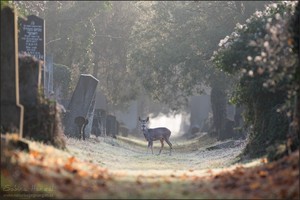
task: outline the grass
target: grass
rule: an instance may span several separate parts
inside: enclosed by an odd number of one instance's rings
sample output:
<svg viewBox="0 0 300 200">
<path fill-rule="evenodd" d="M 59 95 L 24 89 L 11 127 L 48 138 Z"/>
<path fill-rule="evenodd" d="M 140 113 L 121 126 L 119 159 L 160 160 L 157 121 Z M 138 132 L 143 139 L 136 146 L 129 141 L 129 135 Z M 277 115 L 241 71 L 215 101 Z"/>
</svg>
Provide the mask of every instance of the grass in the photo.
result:
<svg viewBox="0 0 300 200">
<path fill-rule="evenodd" d="M 188 141 L 178 138 L 171 140 L 174 150 L 171 157 L 169 154 L 169 147 L 165 143 L 165 147 L 161 155 L 157 156 L 160 146 L 160 142 L 154 142 L 154 155 L 149 151 L 147 155 L 147 143 L 146 141 L 131 137 L 126 138 L 120 136 L 116 139 L 108 137 L 99 137 L 97 138 L 93 136 L 85 141 L 81 141 L 73 138 L 66 138 L 67 150 L 60 150 L 45 144 L 24 139 L 29 144 L 30 154 L 21 152 L 18 161 L 21 164 L 34 162 L 33 157 L 40 159 L 41 155 L 47 162 L 48 172 L 43 171 L 46 167 L 38 167 L 45 164 L 42 160 L 37 162 L 38 166 L 34 168 L 29 167 L 27 170 L 39 174 L 50 175 L 54 179 L 59 179 L 58 183 L 61 184 L 67 179 L 75 181 L 79 181 L 81 186 L 74 186 L 60 185 L 55 197 L 62 198 L 66 197 L 91 198 L 112 198 L 151 199 L 156 198 L 205 199 L 210 198 L 210 191 L 203 191 L 203 184 L 206 184 L 204 180 L 213 172 L 217 172 L 231 165 L 235 158 L 243 149 L 243 145 L 233 148 L 218 149 L 210 151 L 206 150 L 206 148 L 216 144 L 215 139 L 207 136 L 209 135 L 203 135 Z M 89 173 L 92 168 L 86 163 L 91 163 L 95 166 L 105 167 L 108 171 L 108 176 L 113 178 L 105 181 L 105 188 L 101 191 L 101 184 L 101 180 L 89 180 L 86 182 L 77 178 L 74 179 L 69 173 L 59 169 L 59 166 L 64 167 L 68 164 L 73 157 L 83 162 L 71 165 Z M 86 187 L 92 192 L 84 192 Z M 76 188 L 77 193 L 71 193 Z M 100 184 L 100 190 L 96 186 Z M 70 192 L 68 195 L 66 191 Z"/>
</svg>

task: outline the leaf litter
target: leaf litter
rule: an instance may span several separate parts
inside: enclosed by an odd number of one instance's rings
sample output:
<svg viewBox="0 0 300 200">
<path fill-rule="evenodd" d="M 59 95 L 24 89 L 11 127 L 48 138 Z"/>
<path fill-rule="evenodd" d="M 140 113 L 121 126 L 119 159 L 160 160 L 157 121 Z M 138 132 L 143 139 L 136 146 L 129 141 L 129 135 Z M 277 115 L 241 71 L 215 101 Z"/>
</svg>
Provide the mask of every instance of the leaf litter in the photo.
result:
<svg viewBox="0 0 300 200">
<path fill-rule="evenodd" d="M 10 197 L 17 194 L 14 198 L 34 197 L 61 198 L 74 198 L 78 199 L 89 198 L 103 199 L 118 198 L 136 198 L 155 199 L 160 198 L 172 199 L 176 198 L 187 199 L 223 199 L 238 198 L 247 199 L 260 198 L 299 199 L 299 152 L 295 152 L 277 161 L 268 163 L 263 157 L 257 165 L 251 167 L 242 164 L 222 166 L 218 168 L 199 168 L 196 163 L 204 161 L 195 158 L 183 159 L 192 156 L 201 158 L 200 153 L 209 153 L 207 159 L 213 158 L 212 151 L 207 152 L 200 149 L 190 152 L 190 148 L 179 150 L 171 157 L 163 154 L 159 156 L 145 154 L 145 146 L 136 147 L 132 144 L 128 145 L 125 140 L 121 141 L 114 141 L 119 145 L 111 145 L 111 141 L 91 139 L 91 145 L 86 141 L 82 142 L 71 139 L 69 151 L 62 151 L 46 145 L 27 140 L 31 151 L 26 152 L 5 147 L 1 148 L 1 197 Z M 93 156 L 100 156 L 102 161 L 98 162 L 94 157 L 90 158 L 85 154 L 81 155 L 81 146 Z M 125 167 L 126 160 L 132 162 Z M 120 157 L 116 155 L 122 150 Z M 192 160 L 191 166 L 188 160 Z M 206 163 L 205 167 L 210 164 Z"/>
</svg>

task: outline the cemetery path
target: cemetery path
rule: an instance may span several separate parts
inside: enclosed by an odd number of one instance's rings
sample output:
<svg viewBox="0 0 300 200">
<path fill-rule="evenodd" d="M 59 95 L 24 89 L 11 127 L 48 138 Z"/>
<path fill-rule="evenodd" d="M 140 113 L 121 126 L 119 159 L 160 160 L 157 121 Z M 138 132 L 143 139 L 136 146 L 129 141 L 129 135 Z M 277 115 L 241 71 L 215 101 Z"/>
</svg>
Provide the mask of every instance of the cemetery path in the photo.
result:
<svg viewBox="0 0 300 200">
<path fill-rule="evenodd" d="M 12 149 L 9 145 L 1 146 L 1 196 L 16 199 L 16 197 L 23 198 L 81 198 L 110 199 L 131 198 L 187 199 L 243 198 L 280 198 L 297 199 L 299 195 L 299 151 L 276 162 L 267 163 L 265 159 L 259 159 L 246 164 L 234 164 L 235 158 L 243 148 L 244 144 L 242 141 L 229 141 L 218 143 L 204 135 L 191 141 L 173 140 L 174 152 L 170 157 L 166 146 L 161 156 L 146 154 L 146 142 L 129 138 L 120 138 L 116 140 L 109 138 L 91 138 L 86 141 L 80 141 L 73 139 L 67 139 L 67 152 L 40 143 L 29 141 L 29 152 Z M 155 152 L 158 152 L 158 143 L 155 147 Z M 10 140 L 14 140 L 13 136 Z"/>
</svg>

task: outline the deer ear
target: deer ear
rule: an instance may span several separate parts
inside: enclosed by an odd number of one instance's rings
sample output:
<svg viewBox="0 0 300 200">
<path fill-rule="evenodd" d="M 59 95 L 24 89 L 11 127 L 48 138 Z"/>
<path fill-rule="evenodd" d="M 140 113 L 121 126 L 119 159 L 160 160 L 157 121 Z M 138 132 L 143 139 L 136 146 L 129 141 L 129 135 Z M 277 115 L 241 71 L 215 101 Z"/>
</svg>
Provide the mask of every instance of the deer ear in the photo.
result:
<svg viewBox="0 0 300 200">
<path fill-rule="evenodd" d="M 146 122 L 150 121 L 149 120 L 149 117 L 147 117 Z"/>
</svg>

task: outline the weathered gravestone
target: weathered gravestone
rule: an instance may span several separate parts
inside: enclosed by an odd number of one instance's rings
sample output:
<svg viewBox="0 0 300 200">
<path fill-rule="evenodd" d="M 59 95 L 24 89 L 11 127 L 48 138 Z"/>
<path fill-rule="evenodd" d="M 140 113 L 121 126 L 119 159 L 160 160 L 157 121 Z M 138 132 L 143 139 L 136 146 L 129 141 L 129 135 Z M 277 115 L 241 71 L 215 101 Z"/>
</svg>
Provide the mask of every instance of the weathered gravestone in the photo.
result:
<svg viewBox="0 0 300 200">
<path fill-rule="evenodd" d="M 100 113 L 100 109 L 95 109 L 94 114 L 92 126 L 92 129 L 91 134 L 93 134 L 98 137 L 99 136 L 100 136 L 102 132 L 101 131 L 101 122 Z"/>
<path fill-rule="evenodd" d="M 37 59 L 42 61 L 44 63 L 45 47 L 44 43 L 45 39 L 44 24 L 44 20 L 34 15 L 29 15 L 31 16 L 27 16 L 27 20 L 21 19 L 19 21 L 20 32 L 19 33 L 19 52 L 21 53 L 25 53 L 29 54 Z"/>
<path fill-rule="evenodd" d="M 78 135 L 76 130 L 78 129 L 76 124 L 74 122 L 75 118 L 79 116 L 81 116 L 85 118 L 87 118 L 89 109 L 90 109 L 91 103 L 95 93 L 98 82 L 96 78 L 91 75 L 87 74 L 81 74 L 81 75 L 78 82 L 67 109 L 67 111 L 65 115 L 64 123 L 65 129 L 65 134 L 69 136 L 74 137 L 80 138 L 80 135 Z"/>
<path fill-rule="evenodd" d="M 128 128 L 124 126 L 120 126 L 120 131 L 122 134 L 122 136 L 127 137 L 129 133 L 129 129 Z"/>
<path fill-rule="evenodd" d="M 41 90 L 41 64 L 38 60 L 33 57 L 26 55 L 20 54 L 19 57 L 19 73 L 20 101 L 23 106 L 33 106 L 37 104 L 40 88 Z"/>
<path fill-rule="evenodd" d="M 117 134 L 117 124 L 116 117 L 112 115 L 107 115 L 106 120 L 106 131 L 107 135 L 111 136 L 115 138 Z"/>
<path fill-rule="evenodd" d="M 1 132 L 11 132 L 18 133 L 22 137 L 23 129 L 23 106 L 19 104 L 19 84 L 18 61 L 17 54 L 18 56 L 17 35 L 17 17 L 15 12 L 10 8 L 6 7 L 1 10 Z"/>
<path fill-rule="evenodd" d="M 94 116 L 95 99 L 95 97 L 96 91 L 92 99 L 92 101 L 89 108 L 87 116 L 88 121 L 92 122 L 88 124 L 87 124 L 85 129 L 86 131 L 86 137 L 89 138 L 90 136 L 91 131 L 92 133 L 92 124 Z"/>
<path fill-rule="evenodd" d="M 24 117 L 23 136 L 29 138 L 47 143 L 50 143 L 57 147 L 61 148 L 65 148 L 65 142 L 63 138 L 61 127 L 60 112 L 57 106 L 57 103 L 45 98 L 43 94 L 41 94 L 41 62 L 33 57 L 28 55 L 19 54 L 19 67 L 20 101 L 24 107 Z"/>
<path fill-rule="evenodd" d="M 45 85 L 46 87 L 45 78 L 45 74 L 43 73 L 47 72 L 43 69 L 45 64 L 45 44 L 44 46 L 45 38 L 45 24 L 43 19 L 38 17 L 34 15 L 29 15 L 31 16 L 27 16 L 27 20 L 21 19 L 19 21 L 19 25 L 20 29 L 19 34 L 19 53 L 23 54 L 24 53 L 28 54 L 35 57 L 37 59 L 41 61 L 42 61 L 42 75 L 41 80 L 44 87 Z M 46 90 L 45 86 L 44 90 Z"/>
</svg>

